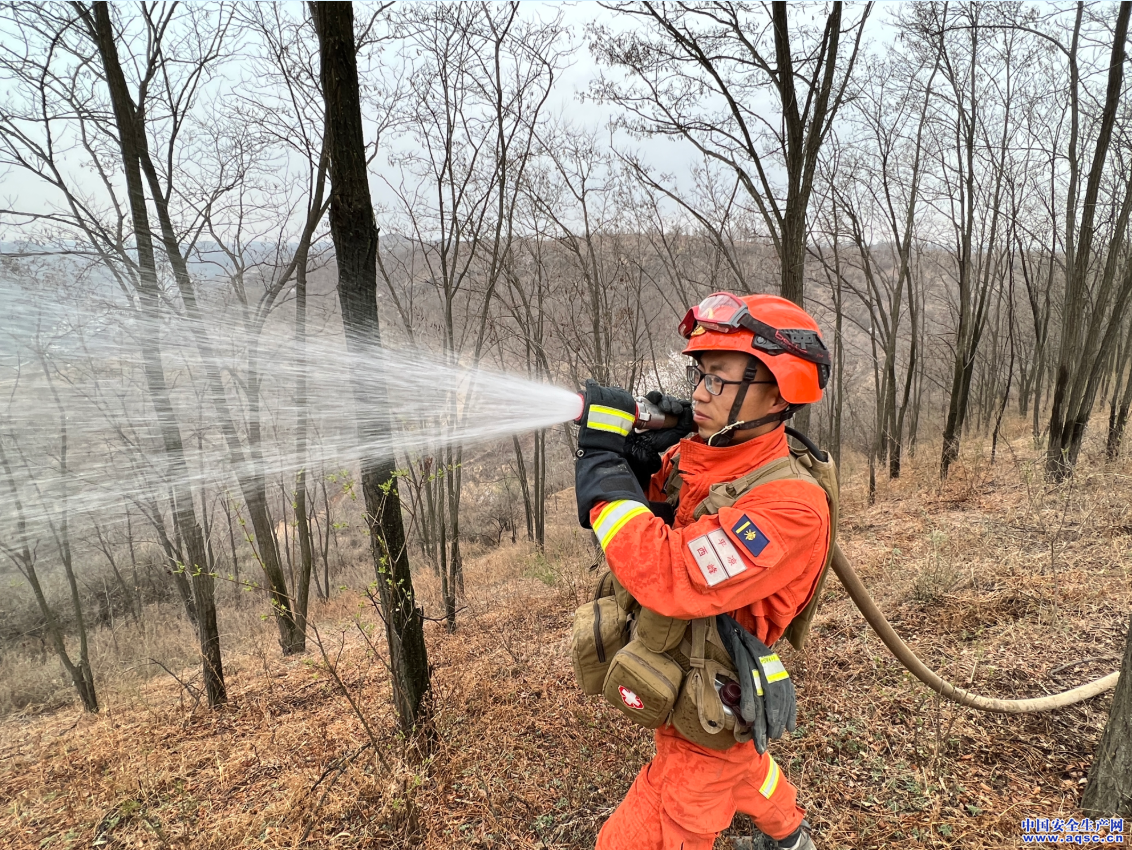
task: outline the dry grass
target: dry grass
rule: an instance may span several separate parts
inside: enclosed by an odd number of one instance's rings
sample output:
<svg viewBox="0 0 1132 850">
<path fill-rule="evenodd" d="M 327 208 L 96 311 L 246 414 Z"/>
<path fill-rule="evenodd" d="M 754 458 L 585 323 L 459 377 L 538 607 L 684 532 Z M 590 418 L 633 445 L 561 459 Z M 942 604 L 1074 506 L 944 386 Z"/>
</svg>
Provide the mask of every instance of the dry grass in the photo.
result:
<svg viewBox="0 0 1132 850">
<path fill-rule="evenodd" d="M 317 654 L 280 660 L 265 630 L 254 652 L 228 654 L 232 705 L 218 712 L 195 709 L 175 682 L 161 678 L 111 696 L 104 714 L 85 718 L 73 707 L 40 716 L 11 717 L 0 726 L 0 833 L 11 847 L 426 847 L 591 848 L 595 834 L 653 748 L 649 734 L 616 721 L 599 700 L 580 696 L 567 657 L 571 612 L 592 583 L 590 542 L 571 528 L 572 500 L 563 499 L 545 559 L 520 545 L 468 556 L 466 599 L 455 635 L 430 622 L 427 632 L 434 684 L 434 746 L 427 756 L 394 735 L 385 664 L 359 635 L 375 619 L 364 598 L 346 593 L 318 613 L 322 645 L 379 738 L 380 758 Z M 953 680 L 993 696 L 1032 696 L 1079 684 L 1112 668 L 1122 649 L 1131 596 L 1132 476 L 1125 466 L 1101 469 L 1062 489 L 1043 486 L 1022 438 L 992 468 L 977 453 L 967 454 L 947 485 L 938 486 L 930 446 L 899 482 L 883 485 L 873 507 L 850 478 L 843 508 L 842 544 L 900 633 L 923 658 Z M 1085 772 L 1108 711 L 1109 696 L 1051 715 L 1000 718 L 941 702 L 901 670 L 837 586 L 831 583 L 810 651 L 785 658 L 799 686 L 799 730 L 774 752 L 802 793 L 822 847 L 1017 847 L 1021 817 L 1075 815 Z M 417 583 L 429 617 L 441 612 L 434 580 L 422 572 Z"/>
</svg>

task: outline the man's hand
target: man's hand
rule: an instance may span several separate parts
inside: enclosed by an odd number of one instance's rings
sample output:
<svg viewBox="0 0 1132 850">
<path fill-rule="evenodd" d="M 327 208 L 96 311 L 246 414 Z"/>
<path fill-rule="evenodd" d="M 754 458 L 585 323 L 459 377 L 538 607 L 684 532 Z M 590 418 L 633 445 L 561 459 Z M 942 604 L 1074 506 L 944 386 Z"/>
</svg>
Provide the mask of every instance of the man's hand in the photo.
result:
<svg viewBox="0 0 1132 850">
<path fill-rule="evenodd" d="M 663 413 L 679 419 L 675 427 L 664 429 L 630 433 L 626 440 L 623 452 L 640 484 L 647 491 L 650 477 L 662 467 L 661 455 L 694 430 L 692 402 L 665 395 L 655 390 L 646 394 L 645 398 Z"/>
<path fill-rule="evenodd" d="M 584 393 L 585 403 L 578 436 L 578 447 L 582 450 L 604 450 L 620 453 L 624 451 L 626 437 L 632 432 L 636 418 L 637 405 L 633 395 L 617 387 L 605 387 L 592 380 L 587 380 Z"/>
<path fill-rule="evenodd" d="M 677 426 L 669 430 L 678 430 L 686 434 L 693 429 L 691 405 L 690 401 L 664 394 L 657 389 L 646 393 L 645 398 L 659 409 L 664 414 L 676 417 L 680 420 Z"/>
</svg>

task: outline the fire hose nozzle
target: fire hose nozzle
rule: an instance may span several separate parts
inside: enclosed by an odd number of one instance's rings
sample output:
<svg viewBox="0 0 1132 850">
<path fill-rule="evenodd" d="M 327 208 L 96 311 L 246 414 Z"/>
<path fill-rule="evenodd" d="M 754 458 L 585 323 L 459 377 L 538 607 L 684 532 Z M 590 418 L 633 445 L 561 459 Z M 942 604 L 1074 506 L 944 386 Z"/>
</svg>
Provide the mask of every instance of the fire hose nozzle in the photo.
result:
<svg viewBox="0 0 1132 850">
<path fill-rule="evenodd" d="M 638 431 L 649 430 L 661 430 L 674 427 L 678 424 L 678 418 L 664 413 L 656 406 L 643 397 L 635 398 L 636 406 L 636 417 L 634 426 Z M 575 424 L 580 424 L 585 413 L 586 399 L 584 393 L 578 393 L 583 408 L 574 420 Z"/>
</svg>

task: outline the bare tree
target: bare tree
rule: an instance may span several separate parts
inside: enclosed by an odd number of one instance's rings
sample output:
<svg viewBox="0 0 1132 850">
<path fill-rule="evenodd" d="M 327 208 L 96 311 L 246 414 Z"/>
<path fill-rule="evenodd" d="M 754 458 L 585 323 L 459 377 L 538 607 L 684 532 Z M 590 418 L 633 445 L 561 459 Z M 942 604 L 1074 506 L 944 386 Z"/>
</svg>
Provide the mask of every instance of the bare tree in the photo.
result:
<svg viewBox="0 0 1132 850">
<path fill-rule="evenodd" d="M 170 403 L 157 338 L 160 304 L 157 270 L 142 175 L 142 151 L 145 145 L 136 105 L 132 101 L 118 57 L 116 39 L 107 3 L 95 3 L 89 9 L 76 4 L 75 9 L 100 55 L 112 106 L 126 182 L 137 254 L 139 302 L 150 331 L 142 337 L 147 380 L 170 460 L 178 534 L 184 539 L 193 589 L 208 705 L 215 706 L 226 701 L 214 591 L 214 581 L 206 551 L 204 535 L 196 516 L 188 479 L 180 430 Z M 146 79 L 152 79 L 159 71 L 155 56 L 151 56 Z"/>
<path fill-rule="evenodd" d="M 412 339 L 416 325 L 437 327 L 446 361 L 456 363 L 462 355 L 478 365 L 489 342 L 495 295 L 513 262 L 515 208 L 535 142 L 536 129 L 562 59 L 560 22 L 524 21 L 516 3 L 502 5 L 408 6 L 396 17 L 395 31 L 402 44 L 400 58 L 407 69 L 407 88 L 400 115 L 405 152 L 392 158 L 403 178 L 396 190 L 400 205 L 392 224 L 404 229 L 397 247 L 409 253 L 397 266 L 382 259 L 381 271 L 401 324 Z M 447 624 L 454 629 L 457 597 L 463 587 L 460 511 L 463 481 L 463 447 L 450 443 L 437 452 L 437 459 L 419 479 L 419 488 L 426 488 L 425 511 L 417 513 L 432 526 L 421 531 L 440 572 Z M 461 413 L 454 393 L 442 428 L 459 428 Z M 419 284 L 410 268 L 420 268 L 425 298 L 415 297 Z"/>
<path fill-rule="evenodd" d="M 256 304 L 250 303 L 242 277 L 234 287 L 242 312 L 249 346 L 247 383 L 252 452 L 259 444 L 258 342 L 268 315 L 294 282 L 294 355 L 293 364 L 295 427 L 295 456 L 300 466 L 294 473 L 294 496 L 283 493 L 282 509 L 293 502 L 299 570 L 287 584 L 281 568 L 275 573 L 294 616 L 280 618 L 285 653 L 305 650 L 310 588 L 314 566 L 314 549 L 308 487 L 312 425 L 308 381 L 308 278 L 319 229 L 327 210 L 326 186 L 327 166 L 323 135 L 323 109 L 318 78 L 316 49 L 309 46 L 313 32 L 309 18 L 289 18 L 279 6 L 245 8 L 247 27 L 255 33 L 264 62 L 255 90 L 240 99 L 244 120 L 255 125 L 257 134 L 297 155 L 303 174 L 298 182 L 303 204 L 300 231 L 294 244 L 281 244 L 275 253 L 283 261 L 259 272 L 266 277 L 264 291 Z M 216 233 L 216 243 L 223 248 L 234 271 L 242 270 L 245 252 L 237 246 L 226 248 L 223 237 Z M 277 229 L 282 242 L 287 228 Z"/>
<path fill-rule="evenodd" d="M 1107 356 L 1116 343 L 1129 297 L 1132 293 L 1132 263 L 1125 262 L 1123 270 L 1119 268 L 1132 207 L 1132 178 L 1123 180 L 1123 200 L 1113 203 L 1118 208 L 1106 249 L 1099 256 L 1096 248 L 1099 199 L 1109 150 L 1121 103 L 1127 36 L 1132 3 L 1121 2 L 1115 23 L 1108 66 L 1106 91 L 1082 201 L 1077 201 L 1082 161 L 1079 153 L 1082 91 L 1078 61 L 1079 39 L 1085 4 L 1079 2 L 1071 43 L 1066 52 L 1070 75 L 1069 91 L 1071 122 L 1068 156 L 1069 178 L 1064 239 L 1066 279 L 1062 308 L 1061 336 L 1046 455 L 1046 474 L 1059 481 L 1069 476 L 1077 459 Z"/>
<path fill-rule="evenodd" d="M 846 190 L 835 190 L 837 203 L 842 206 L 857 250 L 866 291 L 851 286 L 870 314 L 870 332 L 880 340 L 881 358 L 876 374 L 877 444 L 873 454 L 887 454 L 889 478 L 900 475 L 905 421 L 921 342 L 916 329 L 918 309 L 912 262 L 918 210 L 922 205 L 921 183 L 927 164 L 926 133 L 934 86 L 942 58 L 942 49 L 922 57 L 920 67 L 905 73 L 903 57 L 873 68 L 865 77 L 852 111 L 863 129 L 856 149 L 866 171 L 848 175 Z M 910 327 L 903 381 L 897 379 L 904 305 L 908 307 Z M 853 201 L 853 196 L 867 197 L 867 207 Z"/>
<path fill-rule="evenodd" d="M 845 20 L 843 3 L 830 3 L 823 22 L 813 28 L 796 22 L 806 13 L 797 7 L 793 29 L 787 3 L 775 2 L 758 9 L 748 4 L 724 2 L 657 4 L 646 2 L 612 7 L 643 22 L 647 26 L 625 33 L 599 28 L 594 35 L 594 48 L 602 61 L 629 74 L 631 83 L 608 79 L 597 88 L 598 95 L 625 110 L 624 125 L 635 132 L 675 136 L 689 141 L 702 155 L 733 171 L 761 215 L 780 262 L 780 295 L 802 305 L 804 298 L 804 267 L 808 233 L 807 211 L 821 148 L 843 103 L 872 5 L 864 4 L 855 20 Z M 766 117 L 768 95 L 780 120 L 774 123 Z M 777 166 L 785 171 L 785 186 L 778 186 L 772 176 Z"/>
<path fill-rule="evenodd" d="M 325 2 L 308 5 L 319 40 L 321 82 L 326 109 L 325 115 L 331 188 L 329 217 L 338 268 L 338 292 L 349 351 L 361 361 L 381 343 L 376 297 L 378 235 L 370 197 L 363 135 L 353 11 L 350 3 Z M 409 732 L 425 719 L 429 674 L 421 611 L 416 606 L 402 517 L 397 479 L 392 458 L 368 455 L 362 458 L 362 489 L 380 600 L 390 657 L 394 701 L 402 729 Z M 353 377 L 359 444 L 369 447 L 390 430 L 385 387 L 380 377 L 371 378 L 358 374 Z"/>
<path fill-rule="evenodd" d="M 998 26 L 997 10 L 969 4 L 926 3 L 910 9 L 906 24 L 921 52 L 939 55 L 941 83 L 947 94 L 943 107 L 933 112 L 934 144 L 940 195 L 948 209 L 943 215 L 951 244 L 947 272 L 955 281 L 950 303 L 955 319 L 954 341 L 951 346 L 950 390 L 941 457 L 941 477 L 946 477 L 951 464 L 957 459 L 967 414 L 977 355 L 995 288 L 1003 276 L 1005 218 L 1001 213 L 1006 183 L 1008 145 L 1017 119 L 1015 99 L 1016 32 Z"/>
<path fill-rule="evenodd" d="M 67 414 L 54 383 L 53 369 L 42 349 L 37 352 L 48 392 L 59 415 L 57 460 L 58 468 L 53 480 L 58 485 L 47 495 L 37 482 L 42 476 L 25 463 L 23 479 L 30 483 L 45 522 L 37 524 L 37 528 L 50 532 L 63 567 L 70 595 L 69 600 L 78 640 L 77 658 L 71 658 L 57 612 L 47 597 L 37 567 L 39 542 L 30 524 L 12 463 L 3 443 L 10 441 L 14 450 L 20 451 L 16 432 L 0 436 L 0 468 L 10 495 L 10 505 L 14 518 L 11 539 L 0 542 L 0 549 L 28 582 L 42 616 L 51 645 L 72 682 L 86 711 L 97 713 L 99 706 L 90 660 L 87 626 L 73 562 L 68 497 L 71 484 L 68 463 L 68 437 Z"/>
</svg>

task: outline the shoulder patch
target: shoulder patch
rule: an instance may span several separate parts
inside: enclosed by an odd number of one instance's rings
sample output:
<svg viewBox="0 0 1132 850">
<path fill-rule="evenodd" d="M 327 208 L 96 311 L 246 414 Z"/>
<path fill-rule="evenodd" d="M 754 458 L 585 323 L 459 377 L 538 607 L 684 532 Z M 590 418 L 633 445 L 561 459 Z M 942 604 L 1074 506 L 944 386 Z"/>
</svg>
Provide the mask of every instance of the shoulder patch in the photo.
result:
<svg viewBox="0 0 1132 850">
<path fill-rule="evenodd" d="M 703 535 L 690 541 L 688 546 L 708 586 L 711 587 L 726 579 L 727 575 L 723 569 L 718 556 L 707 535 Z"/>
<path fill-rule="evenodd" d="M 716 529 L 689 542 L 688 546 L 709 587 L 713 586 L 728 578 L 734 577 L 748 569 L 739 552 L 732 544 L 722 529 Z"/>
<path fill-rule="evenodd" d="M 731 529 L 733 535 L 748 551 L 752 557 L 758 557 L 770 542 L 768 538 L 746 514 L 742 514 Z"/>
</svg>

